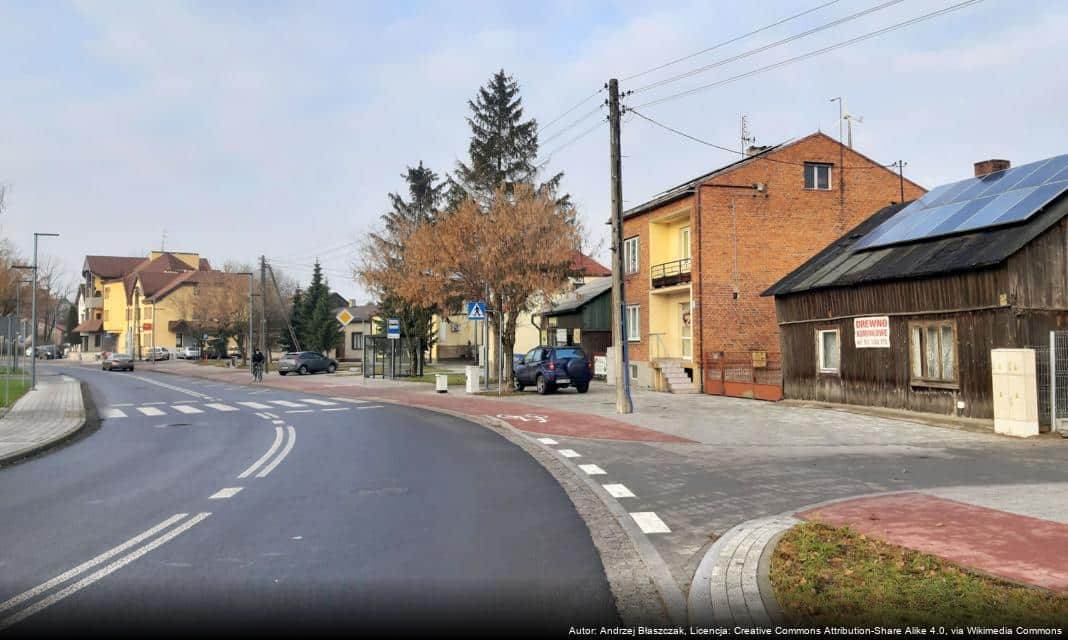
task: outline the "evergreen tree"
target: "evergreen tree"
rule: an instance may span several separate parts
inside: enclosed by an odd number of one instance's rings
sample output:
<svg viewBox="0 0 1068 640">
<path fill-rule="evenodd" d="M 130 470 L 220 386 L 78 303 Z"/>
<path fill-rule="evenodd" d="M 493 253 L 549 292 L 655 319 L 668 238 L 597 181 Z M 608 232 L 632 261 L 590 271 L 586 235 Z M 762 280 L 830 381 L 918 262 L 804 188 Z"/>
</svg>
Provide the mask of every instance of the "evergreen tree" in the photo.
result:
<svg viewBox="0 0 1068 640">
<path fill-rule="evenodd" d="M 334 312 L 330 305 L 330 293 L 328 283 L 323 276 L 320 263 L 317 259 L 314 265 L 311 284 L 301 298 L 301 330 L 297 335 L 303 347 L 308 350 L 324 353 L 336 347 L 341 336 Z"/>
<path fill-rule="evenodd" d="M 535 119 L 523 120 L 524 111 L 518 82 L 502 70 L 493 75 L 485 86 L 480 88 L 474 100 L 467 101 L 472 114 L 467 119 L 472 134 L 469 146 L 469 163 L 459 162 L 447 195 L 450 211 L 454 211 L 465 196 L 470 196 L 486 208 L 497 188 L 503 188 L 507 194 L 513 193 L 516 184 L 530 184 L 551 196 L 562 211 L 570 212 L 572 208 L 569 196 L 556 194 L 563 175 L 558 173 L 543 183 L 536 185 L 538 170 L 536 163 L 539 148 L 537 124 Z"/>
</svg>

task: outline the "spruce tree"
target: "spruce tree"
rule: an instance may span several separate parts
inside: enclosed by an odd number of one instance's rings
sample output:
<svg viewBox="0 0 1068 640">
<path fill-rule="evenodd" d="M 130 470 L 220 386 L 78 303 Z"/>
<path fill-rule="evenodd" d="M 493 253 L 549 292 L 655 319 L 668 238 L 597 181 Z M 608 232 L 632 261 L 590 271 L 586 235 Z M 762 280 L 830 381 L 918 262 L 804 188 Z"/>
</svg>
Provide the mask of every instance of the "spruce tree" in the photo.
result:
<svg viewBox="0 0 1068 640">
<path fill-rule="evenodd" d="M 330 294 L 328 282 L 323 276 L 320 263 L 316 259 L 311 284 L 302 296 L 302 328 L 298 336 L 303 347 L 308 350 L 324 353 L 336 347 L 341 336 L 335 316 L 334 311 L 330 306 Z"/>
</svg>

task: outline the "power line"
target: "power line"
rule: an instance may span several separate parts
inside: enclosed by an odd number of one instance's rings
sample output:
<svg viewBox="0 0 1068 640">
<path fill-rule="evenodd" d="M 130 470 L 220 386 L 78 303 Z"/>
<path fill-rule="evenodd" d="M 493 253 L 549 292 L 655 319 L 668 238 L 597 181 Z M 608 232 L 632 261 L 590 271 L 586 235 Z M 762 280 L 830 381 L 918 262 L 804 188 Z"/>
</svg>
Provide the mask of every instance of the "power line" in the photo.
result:
<svg viewBox="0 0 1068 640">
<path fill-rule="evenodd" d="M 541 162 L 536 162 L 536 168 L 544 167 L 552 158 L 555 154 L 584 138 L 592 132 L 597 130 L 608 121 L 607 115 L 606 117 L 598 120 L 594 125 L 546 154 Z"/>
<path fill-rule="evenodd" d="M 771 24 L 719 43 L 707 48 L 653 67 L 629 76 L 622 78 L 622 81 L 627 81 L 648 74 L 684 61 L 725 46 L 739 41 L 762 32 L 839 2 L 841 0 L 831 0 L 815 7 L 780 20 Z"/>
<path fill-rule="evenodd" d="M 649 101 L 636 106 L 635 109 L 659 104 L 702 91 L 783 67 L 793 63 L 851 45 L 958 10 L 978 3 L 983 0 L 966 0 L 943 9 L 925 14 L 860 36 L 759 68 L 718 81 Z"/>
<path fill-rule="evenodd" d="M 744 152 L 704 140 L 660 122 L 641 113 L 631 107 L 627 111 L 649 122 L 654 125 L 703 145 L 736 154 L 746 156 Z M 843 165 L 842 168 L 847 169 L 874 169 L 879 168 L 886 169 L 897 164 L 896 162 L 885 165 L 878 164 L 860 165 Z M 805 162 L 796 162 L 781 160 L 765 156 L 754 157 L 754 158 L 780 164 L 799 166 L 806 166 Z"/>
<path fill-rule="evenodd" d="M 871 14 L 903 2 L 905 0 L 889 0 L 872 7 L 812 28 L 808 30 L 741 53 L 725 59 L 663 79 L 653 82 L 633 90 L 634 93 L 645 91 L 678 81 L 769 50 L 826 30 Z"/>
<path fill-rule="evenodd" d="M 593 98 L 598 96 L 605 89 L 599 88 L 598 90 L 587 96 L 548 122 L 538 126 L 538 132 L 540 133 L 565 117 Z"/>
<path fill-rule="evenodd" d="M 558 131 L 551 136 L 539 142 L 539 146 L 546 144 L 559 137 L 568 131 L 574 128 L 592 116 L 598 113 L 604 108 L 604 104 L 598 104 L 597 106 L 569 124 L 564 128 Z"/>
</svg>

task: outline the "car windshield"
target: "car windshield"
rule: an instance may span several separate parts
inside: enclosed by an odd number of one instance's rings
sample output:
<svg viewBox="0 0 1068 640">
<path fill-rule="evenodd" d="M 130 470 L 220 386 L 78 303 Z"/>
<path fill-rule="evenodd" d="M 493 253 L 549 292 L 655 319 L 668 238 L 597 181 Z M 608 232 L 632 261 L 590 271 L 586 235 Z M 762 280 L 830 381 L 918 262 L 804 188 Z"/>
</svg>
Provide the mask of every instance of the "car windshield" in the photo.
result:
<svg viewBox="0 0 1068 640">
<path fill-rule="evenodd" d="M 586 354 L 579 348 L 570 347 L 572 348 L 556 348 L 556 358 L 575 358 L 584 359 Z"/>
</svg>

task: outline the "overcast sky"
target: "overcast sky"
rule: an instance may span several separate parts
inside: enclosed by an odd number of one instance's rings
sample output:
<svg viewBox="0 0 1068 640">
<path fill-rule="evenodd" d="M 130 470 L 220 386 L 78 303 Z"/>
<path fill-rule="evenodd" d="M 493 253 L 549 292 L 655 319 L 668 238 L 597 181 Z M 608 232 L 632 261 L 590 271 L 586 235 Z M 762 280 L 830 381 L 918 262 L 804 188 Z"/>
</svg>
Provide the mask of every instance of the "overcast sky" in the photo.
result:
<svg viewBox="0 0 1068 640">
<path fill-rule="evenodd" d="M 306 281 L 314 257 L 321 256 L 332 286 L 346 297 L 367 298 L 350 277 L 351 247 L 388 206 L 387 192 L 403 189 L 400 173 L 421 161 L 440 173 L 450 171 L 467 150 L 466 101 L 500 67 L 518 79 L 528 115 L 545 124 L 600 88 L 609 77 L 625 78 L 828 2 L 824 0 L 652 2 L 140 2 L 50 2 L 0 1 L 0 182 L 10 187 L 0 232 L 29 254 L 33 231 L 62 233 L 60 239 L 42 239 L 41 253 L 56 256 L 74 278 L 85 254 L 140 255 L 160 247 L 196 251 L 218 266 L 228 259 L 252 262 L 263 252 L 286 272 Z M 709 141 L 740 149 L 739 119 L 745 114 L 759 145 L 777 143 L 822 129 L 838 135 L 836 96 L 846 96 L 851 111 L 865 120 L 854 128 L 855 148 L 884 163 L 905 159 L 907 176 L 928 187 L 970 175 L 973 161 L 997 156 L 1021 163 L 1067 152 L 1065 61 L 1068 57 L 1068 2 L 988 1 L 801 62 L 640 110 L 653 118 Z M 631 116 L 623 122 L 624 198 L 628 206 L 738 157 L 682 138 Z M 631 106 L 760 68 L 948 6 L 960 0 L 906 0 L 852 21 L 687 78 L 628 96 Z M 607 262 L 608 132 L 603 125 L 552 155 L 547 169 L 565 171 L 564 186 L 581 208 L 595 256 Z M 793 21 L 621 84 L 625 90 L 722 60 L 883 3 L 887 0 L 840 0 Z M 596 126 L 599 113 L 561 132 L 599 104 L 603 93 L 540 133 L 546 153 Z"/>
</svg>

